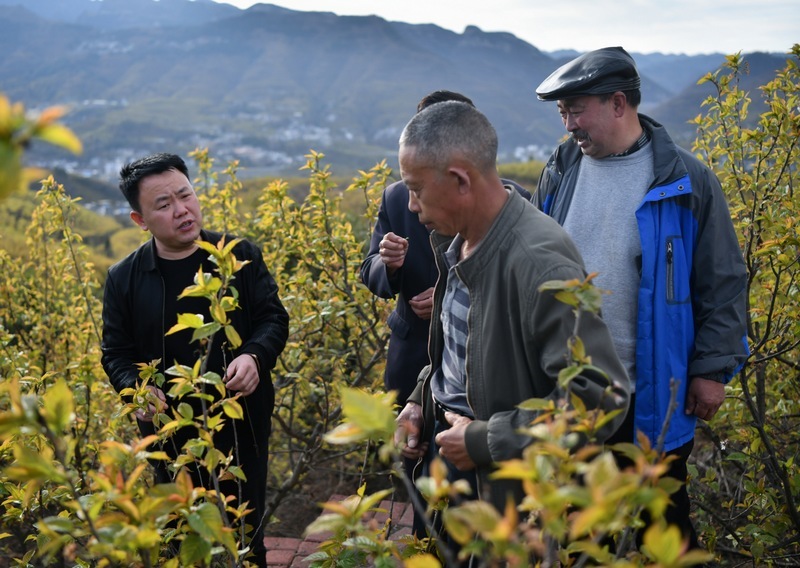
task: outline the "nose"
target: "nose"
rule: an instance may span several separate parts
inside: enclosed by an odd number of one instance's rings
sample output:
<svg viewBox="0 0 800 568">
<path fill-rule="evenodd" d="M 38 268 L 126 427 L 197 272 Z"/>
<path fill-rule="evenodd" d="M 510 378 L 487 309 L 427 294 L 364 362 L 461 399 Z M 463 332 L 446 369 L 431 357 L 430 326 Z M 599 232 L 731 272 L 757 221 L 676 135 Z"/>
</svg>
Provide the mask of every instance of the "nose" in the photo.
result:
<svg viewBox="0 0 800 568">
<path fill-rule="evenodd" d="M 188 211 L 188 207 L 180 200 L 176 200 L 175 205 L 173 208 L 173 212 L 175 217 L 181 217 L 185 215 Z"/>
<path fill-rule="evenodd" d="M 578 129 L 576 118 L 571 113 L 567 113 L 563 120 L 567 131 L 572 132 Z"/>
<path fill-rule="evenodd" d="M 419 202 L 413 192 L 409 191 L 409 198 L 408 209 L 413 213 L 419 213 L 420 211 Z"/>
</svg>

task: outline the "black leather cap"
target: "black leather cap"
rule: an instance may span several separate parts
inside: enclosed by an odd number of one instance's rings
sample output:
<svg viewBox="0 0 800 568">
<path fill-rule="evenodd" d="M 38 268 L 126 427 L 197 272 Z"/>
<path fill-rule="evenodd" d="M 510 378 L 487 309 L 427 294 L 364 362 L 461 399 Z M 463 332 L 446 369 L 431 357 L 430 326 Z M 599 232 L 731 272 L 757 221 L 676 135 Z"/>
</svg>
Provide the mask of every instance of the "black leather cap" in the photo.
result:
<svg viewBox="0 0 800 568">
<path fill-rule="evenodd" d="M 633 58 L 621 47 L 608 47 L 586 53 L 558 68 L 537 87 L 536 92 L 540 100 L 551 101 L 580 96 L 604 94 L 640 88 L 640 78 Z"/>
</svg>

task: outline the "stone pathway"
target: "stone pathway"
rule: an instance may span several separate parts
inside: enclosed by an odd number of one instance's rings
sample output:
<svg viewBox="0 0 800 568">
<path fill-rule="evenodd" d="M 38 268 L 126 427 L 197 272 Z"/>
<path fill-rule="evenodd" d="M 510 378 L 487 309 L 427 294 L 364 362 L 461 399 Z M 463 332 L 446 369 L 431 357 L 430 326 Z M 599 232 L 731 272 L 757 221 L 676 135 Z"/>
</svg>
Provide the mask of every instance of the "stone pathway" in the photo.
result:
<svg viewBox="0 0 800 568">
<path fill-rule="evenodd" d="M 307 568 L 309 564 L 302 560 L 317 550 L 318 545 L 330 537 L 331 533 L 318 533 L 305 538 L 266 537 L 265 542 L 267 550 L 267 562 L 270 568 Z M 378 508 L 384 511 L 369 514 L 363 519 L 366 521 L 373 520 L 382 525 L 389 517 L 393 519 L 390 538 L 394 540 L 411 534 L 413 518 L 413 509 L 409 503 L 385 500 L 380 503 Z M 335 495 L 330 497 L 329 501 L 339 501 L 345 499 L 344 495 Z"/>
</svg>

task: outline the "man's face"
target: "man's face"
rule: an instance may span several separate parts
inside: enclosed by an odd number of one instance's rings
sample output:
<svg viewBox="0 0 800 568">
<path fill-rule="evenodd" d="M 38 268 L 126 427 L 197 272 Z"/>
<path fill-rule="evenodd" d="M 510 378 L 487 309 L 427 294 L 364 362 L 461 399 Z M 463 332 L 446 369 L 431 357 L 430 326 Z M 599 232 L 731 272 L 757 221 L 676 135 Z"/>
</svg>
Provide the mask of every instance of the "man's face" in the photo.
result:
<svg viewBox="0 0 800 568">
<path fill-rule="evenodd" d="M 155 239 L 159 257 L 177 259 L 186 257 L 196 249 L 195 240 L 199 238 L 202 222 L 199 202 L 190 182 L 183 174 L 176 170 L 170 170 L 163 173 L 146 177 L 139 183 L 139 198 L 141 213 L 135 211 L 131 213 L 131 217 L 143 230 L 149 230 Z"/>
<path fill-rule="evenodd" d="M 417 157 L 414 148 L 401 147 L 399 154 L 399 161 L 401 176 L 409 191 L 409 202 L 408 207 L 410 211 L 417 214 L 420 222 L 426 226 L 429 230 L 434 229 L 441 233 L 448 235 L 454 235 L 458 233 L 458 210 L 456 206 L 458 202 L 458 180 L 455 176 L 442 172 L 422 163 Z"/>
<path fill-rule="evenodd" d="M 561 117 L 566 129 L 572 136 L 573 141 L 577 143 L 583 154 L 595 158 L 602 158 L 613 153 L 611 148 L 615 145 L 614 114 L 612 98 L 603 102 L 599 96 L 582 96 L 557 101 L 558 107 Z"/>
</svg>

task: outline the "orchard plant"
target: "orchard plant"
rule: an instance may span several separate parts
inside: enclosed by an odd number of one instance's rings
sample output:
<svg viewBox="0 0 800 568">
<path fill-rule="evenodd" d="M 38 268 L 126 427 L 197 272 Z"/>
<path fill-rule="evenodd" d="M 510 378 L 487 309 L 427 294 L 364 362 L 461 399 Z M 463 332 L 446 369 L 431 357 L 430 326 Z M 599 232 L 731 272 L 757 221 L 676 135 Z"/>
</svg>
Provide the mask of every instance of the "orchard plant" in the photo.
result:
<svg viewBox="0 0 800 568">
<path fill-rule="evenodd" d="M 714 170 L 723 185 L 748 269 L 748 336 L 751 354 L 741 374 L 727 388 L 726 402 L 711 423 L 700 423 L 689 481 L 700 537 L 710 554 L 686 554 L 677 529 L 658 522 L 643 532 L 642 512 L 658 517 L 675 487 L 662 477 L 666 466 L 656 440 L 621 447 L 634 465 L 622 471 L 592 438 L 605 417 L 592 412 L 567 395 L 562 401 L 524 401 L 539 417 L 528 429 L 532 442 L 520 459 L 498 464 L 497 475 L 522 481 L 526 499 L 499 512 L 478 501 L 449 506 L 464 489 L 448 483 L 441 465 L 434 461 L 428 477 L 417 481 L 426 501 L 413 504 L 421 515 L 441 514 L 452 537 L 491 566 L 691 566 L 711 559 L 724 566 L 796 566 L 800 561 L 800 477 L 797 433 L 800 429 L 800 305 L 798 301 L 798 165 L 800 161 L 800 46 L 794 45 L 784 67 L 757 93 L 745 93 L 738 83 L 748 64 L 742 55 L 729 55 L 726 66 L 702 79 L 715 89 L 694 121 L 699 133 L 693 150 Z M 203 451 L 177 459 L 174 483 L 154 485 L 148 459 L 164 459 L 155 442 L 166 441 L 177 417 L 164 415 L 158 435 L 142 439 L 130 414 L 146 400 L 143 389 L 133 391 L 127 405 L 110 386 L 100 364 L 102 274 L 91 264 L 91 251 L 73 228 L 78 202 L 50 178 L 43 183 L 25 236 L 28 255 L 20 258 L 0 249 L 0 549 L 14 566 L 243 566 L 248 544 L 242 537 L 239 509 L 231 509 L 210 490 L 192 487 L 179 462 L 197 458 L 202 468 L 237 477 L 205 436 L 194 441 Z M 388 471 L 400 456 L 393 440 L 393 393 L 381 392 L 390 302 L 374 297 L 358 280 L 358 271 L 390 170 L 382 162 L 340 188 L 320 153 L 307 155 L 308 193 L 299 200 L 289 196 L 287 183 L 276 179 L 260 189 L 256 208 L 244 208 L 237 161 L 218 173 L 207 150 L 196 150 L 197 188 L 207 228 L 259 243 L 290 316 L 290 339 L 272 374 L 277 392 L 270 452 L 268 520 L 280 527 L 282 503 L 305 492 L 311 470 L 332 470 L 355 490 L 344 502 L 328 502 L 307 531 L 331 531 L 331 537 L 308 559 L 311 566 L 402 565 L 420 568 L 455 565 L 460 559 L 435 539 L 392 538 L 392 518 L 379 525 L 365 519 L 392 491 L 384 487 L 369 490 L 370 473 Z M 27 178 L 21 159 L 27 141 L 38 138 L 78 151 L 80 142 L 58 124 L 61 110 L 28 117 L 20 106 L 0 97 L 0 199 Z M 193 292 L 220 303 L 213 322 L 200 322 L 187 315 L 179 324 L 198 330 L 198 341 L 210 330 L 235 342 L 235 330 L 226 330 L 224 311 L 234 306 L 224 293 L 237 266 L 227 243 L 207 252 L 222 259 L 223 274 L 199 275 Z M 198 380 L 211 381 L 200 360 L 191 368 L 174 368 L 161 377 L 150 361 L 141 362 L 142 383 L 153 381 L 192 397 Z M 555 282 L 549 289 L 580 311 L 595 309 L 596 299 L 588 282 Z M 226 398 L 189 419 L 203 426 L 237 416 L 237 400 Z M 559 380 L 568 394 L 571 375 L 587 364 L 577 336 L 564 349 L 571 368 Z M 753 118 L 750 101 L 761 96 L 768 110 Z M 399 484 L 412 483 L 397 469 Z"/>
<path fill-rule="evenodd" d="M 700 508 L 700 527 L 707 543 L 739 564 L 793 566 L 800 564 L 800 472 L 798 434 L 800 430 L 800 252 L 797 228 L 800 221 L 800 146 L 800 44 L 795 44 L 788 54 L 785 67 L 755 95 L 742 91 L 738 82 L 747 69 L 747 60 L 739 54 L 730 55 L 724 68 L 701 79 L 714 87 L 715 93 L 704 101 L 704 112 L 694 120 L 700 134 L 694 148 L 717 174 L 725 191 L 745 259 L 748 275 L 748 338 L 752 354 L 739 377 L 728 388 L 726 402 L 711 424 L 703 425 L 708 443 L 697 462 L 692 491 Z M 751 96 L 760 96 L 768 108 L 755 121 L 749 115 Z"/>
<path fill-rule="evenodd" d="M 416 512 L 424 516 L 429 527 L 433 509 L 442 511 L 444 527 L 461 548 L 458 554 L 439 541 L 433 551 L 412 537 L 403 540 L 404 548 L 389 539 L 389 526 L 373 527 L 358 522 L 357 515 L 381 500 L 383 494 L 364 495 L 362 490 L 343 503 L 325 503 L 325 512 L 308 528 L 308 532 L 330 531 L 332 535 L 309 559 L 313 568 L 348 565 L 337 560 L 343 553 L 358 554 L 381 566 L 390 558 L 403 561 L 408 566 L 457 567 L 473 553 L 481 566 L 579 566 L 590 565 L 687 567 L 702 564 L 712 557 L 703 551 L 687 551 L 678 528 L 659 521 L 651 525 L 641 537 L 642 547 L 637 549 L 636 531 L 643 527 L 642 513 L 647 510 L 653 518 L 661 518 L 671 493 L 678 488 L 673 480 L 662 477 L 668 468 L 659 451 L 642 438 L 640 447 L 622 443 L 616 448 L 627 455 L 635 465 L 621 472 L 611 454 L 596 443 L 596 433 L 620 411 L 609 413 L 587 409 L 571 391 L 570 382 L 587 369 L 598 370 L 586 354 L 580 337 L 573 335 L 564 347 L 565 358 L 569 363 L 558 376 L 561 399 L 534 399 L 522 402 L 519 407 L 538 414 L 526 432 L 532 439 L 521 458 L 499 463 L 493 477 L 520 481 L 526 494 L 521 504 L 509 503 L 502 513 L 486 502 L 473 499 L 451 507 L 449 502 L 465 490 L 448 482 L 445 466 L 435 458 L 428 477 L 416 481 L 428 504 Z M 394 424 L 387 417 L 386 395 L 371 395 L 346 389 L 343 393 L 345 421 L 326 436 L 330 442 L 345 444 L 368 438 L 380 445 L 379 455 L 398 462 L 401 448 L 393 443 Z M 576 331 L 583 313 L 599 310 L 601 292 L 591 285 L 592 274 L 583 281 L 551 281 L 541 289 L 573 307 Z M 409 484 L 404 472 L 397 472 Z"/>
<path fill-rule="evenodd" d="M 200 416 L 159 416 L 159 436 L 141 439 L 131 415 L 137 404 L 147 404 L 145 389 L 128 392 L 133 402 L 126 406 L 110 386 L 99 363 L 101 277 L 89 261 L 90 252 L 72 226 L 78 200 L 68 197 L 63 187 L 50 180 L 44 184 L 28 230 L 28 257 L 19 260 L 0 250 L 0 293 L 5 307 L 0 314 L 0 511 L 0 549 L 22 566 L 83 565 L 175 566 L 182 565 L 241 565 L 249 544 L 241 538 L 240 510 L 228 508 L 212 492 L 193 487 L 179 467 L 197 456 L 198 465 L 223 475 L 240 476 L 213 447 L 207 437 L 200 436 L 176 463 L 175 483 L 154 486 L 147 459 L 165 459 L 154 443 L 167 441 L 177 422 L 196 422 L 204 427 L 238 415 L 236 399 L 226 399 Z M 377 300 L 356 280 L 366 234 L 355 230 L 340 205 L 343 194 L 332 181 L 320 154 L 309 154 L 310 192 L 302 203 L 287 197 L 286 184 L 276 181 L 263 189 L 257 212 L 242 212 L 236 162 L 227 165 L 225 184 L 219 184 L 206 150 L 194 153 L 200 172 L 195 184 L 207 214 L 207 227 L 250 238 L 262 245 L 267 262 L 277 278 L 292 322 L 290 341 L 274 373 L 277 394 L 270 474 L 270 507 L 273 514 L 286 496 L 302 492 L 307 473 L 314 467 L 337 469 L 350 480 L 365 476 L 361 444 L 344 449 L 327 444 L 322 436 L 341 414 L 340 384 L 373 389 L 380 382 L 388 333 L 384 326 L 388 305 Z M 142 385 L 153 382 L 175 389 L 175 395 L 194 396 L 197 381 L 216 383 L 199 362 L 195 367 L 171 368 L 166 377 L 158 375 L 152 362 L 141 361 Z M 363 200 L 365 215 L 373 216 L 389 171 L 383 163 L 355 178 L 348 190 Z M 217 295 L 231 275 L 200 275 L 190 294 L 207 294 L 214 315 L 236 307 Z M 236 331 L 226 327 L 222 317 L 214 324 L 184 315 L 178 325 L 196 328 L 202 341 L 215 331 L 235 342 Z M 218 257 L 219 268 L 237 266 L 228 242 L 223 249 L 205 251 Z"/>
</svg>

